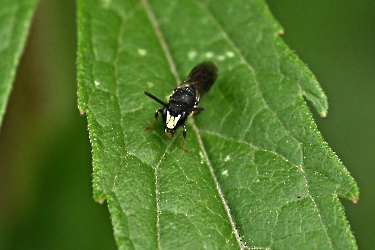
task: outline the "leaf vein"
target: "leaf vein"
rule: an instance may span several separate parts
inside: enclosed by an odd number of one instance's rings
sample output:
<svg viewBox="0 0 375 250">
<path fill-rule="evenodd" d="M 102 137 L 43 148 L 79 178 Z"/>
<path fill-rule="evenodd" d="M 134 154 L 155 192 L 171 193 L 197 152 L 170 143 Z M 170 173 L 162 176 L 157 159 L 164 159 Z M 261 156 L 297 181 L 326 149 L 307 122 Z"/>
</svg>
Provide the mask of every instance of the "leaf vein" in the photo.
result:
<svg viewBox="0 0 375 250">
<path fill-rule="evenodd" d="M 285 131 L 288 134 L 298 142 L 298 140 L 287 130 L 285 126 L 280 119 L 279 119 L 277 114 L 271 109 L 266 100 L 260 87 L 259 83 L 256 78 L 256 71 L 249 63 L 243 55 L 240 48 L 237 46 L 235 42 L 231 39 L 230 38 L 228 34 L 218 20 L 214 15 L 213 12 L 208 9 L 205 5 L 200 3 L 201 4 L 198 4 L 201 9 L 205 11 L 212 21 L 222 33 L 224 38 L 233 49 L 239 57 L 242 64 L 246 66 L 254 75 L 254 77 L 255 85 L 259 93 L 264 106 L 272 113 L 277 121 L 278 121 Z M 302 152 L 301 158 L 300 160 L 302 163 L 303 156 L 303 152 L 301 147 L 299 143 L 300 152 Z"/>
</svg>

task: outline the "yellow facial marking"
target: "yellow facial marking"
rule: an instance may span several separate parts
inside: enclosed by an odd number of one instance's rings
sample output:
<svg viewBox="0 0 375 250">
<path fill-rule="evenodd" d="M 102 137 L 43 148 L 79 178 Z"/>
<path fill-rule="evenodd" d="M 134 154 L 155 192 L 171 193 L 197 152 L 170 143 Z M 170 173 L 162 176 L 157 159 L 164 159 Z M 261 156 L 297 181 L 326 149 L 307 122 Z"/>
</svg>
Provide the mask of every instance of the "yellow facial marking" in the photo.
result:
<svg viewBox="0 0 375 250">
<path fill-rule="evenodd" d="M 167 112 L 166 123 L 166 127 L 169 129 L 174 129 L 181 116 L 180 114 L 176 117 L 170 115 L 169 111 Z"/>
</svg>

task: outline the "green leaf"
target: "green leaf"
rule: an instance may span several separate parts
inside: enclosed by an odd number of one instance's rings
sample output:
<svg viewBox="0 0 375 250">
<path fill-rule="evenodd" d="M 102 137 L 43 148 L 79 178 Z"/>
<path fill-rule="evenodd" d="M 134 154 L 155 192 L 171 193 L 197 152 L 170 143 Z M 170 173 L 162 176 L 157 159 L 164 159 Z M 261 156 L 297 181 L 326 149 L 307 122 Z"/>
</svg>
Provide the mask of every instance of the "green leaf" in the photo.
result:
<svg viewBox="0 0 375 250">
<path fill-rule="evenodd" d="M 2 0 L 0 3 L 0 32 L 1 36 L 0 43 L 0 118 L 0 126 L 1 128 L 2 119 L 4 115 L 7 103 L 14 79 L 18 63 L 25 44 L 26 39 L 29 29 L 37 1 L 38 0 L 20 0 L 16 1 L 12 0 Z"/>
<path fill-rule="evenodd" d="M 262 1 L 196 1 L 146 1 L 107 1 L 79 0 L 78 5 L 78 28 L 79 48 L 78 55 L 79 109 L 87 114 L 89 131 L 93 152 L 93 182 L 95 199 L 101 202 L 107 199 L 117 242 L 120 248 L 213 249 L 252 247 L 278 249 L 298 248 L 339 249 L 355 249 L 356 245 L 338 197 L 356 200 L 359 194 L 355 181 L 325 142 L 316 127 L 304 98 L 310 101 L 323 117 L 327 112 L 327 99 L 313 75 L 286 46 L 279 36 L 282 30 Z M 160 105 L 143 94 L 145 89 L 163 100 L 195 65 L 204 60 L 211 60 L 219 67 L 219 76 L 217 81 L 199 104 L 206 111 L 188 120 L 185 147 L 191 151 L 185 154 L 180 148 L 182 128 L 173 139 L 163 135 L 163 125 L 160 119 L 152 131 L 143 130 L 153 122 L 153 113 Z"/>
</svg>

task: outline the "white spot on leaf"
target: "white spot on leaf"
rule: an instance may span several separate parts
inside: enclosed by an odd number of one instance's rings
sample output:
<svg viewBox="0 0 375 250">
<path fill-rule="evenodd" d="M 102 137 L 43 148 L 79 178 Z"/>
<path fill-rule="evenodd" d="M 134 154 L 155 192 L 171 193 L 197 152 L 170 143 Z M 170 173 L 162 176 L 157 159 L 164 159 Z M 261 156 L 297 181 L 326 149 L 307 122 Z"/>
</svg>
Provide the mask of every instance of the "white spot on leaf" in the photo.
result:
<svg viewBox="0 0 375 250">
<path fill-rule="evenodd" d="M 230 160 L 231 159 L 230 155 L 228 155 L 224 158 L 224 162 L 226 162 Z"/>
<path fill-rule="evenodd" d="M 206 54 L 205 52 L 205 57 L 208 58 L 212 58 L 214 56 L 213 52 L 207 52 Z"/>
<path fill-rule="evenodd" d="M 230 58 L 234 57 L 234 53 L 232 51 L 228 51 L 227 50 L 226 55 Z"/>
<path fill-rule="evenodd" d="M 188 58 L 191 60 L 195 59 L 196 55 L 197 57 L 197 52 L 195 51 L 191 51 L 189 52 L 188 53 Z"/>
<path fill-rule="evenodd" d="M 138 50 L 138 54 L 141 56 L 145 56 L 147 54 L 147 50 L 140 48 Z"/>
<path fill-rule="evenodd" d="M 101 3 L 102 7 L 106 9 L 108 9 L 109 8 L 112 1 L 110 0 L 102 0 Z"/>
<path fill-rule="evenodd" d="M 217 58 L 220 62 L 221 61 L 225 60 L 225 56 L 223 55 L 218 55 Z"/>
</svg>

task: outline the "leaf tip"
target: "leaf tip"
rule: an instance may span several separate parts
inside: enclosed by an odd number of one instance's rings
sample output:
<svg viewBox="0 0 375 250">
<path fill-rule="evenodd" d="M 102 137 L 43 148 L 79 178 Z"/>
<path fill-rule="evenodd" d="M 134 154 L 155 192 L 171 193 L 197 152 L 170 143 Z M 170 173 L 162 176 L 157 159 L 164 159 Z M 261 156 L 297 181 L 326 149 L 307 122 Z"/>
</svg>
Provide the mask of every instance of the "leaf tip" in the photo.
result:
<svg viewBox="0 0 375 250">
<path fill-rule="evenodd" d="M 282 36 L 282 35 L 286 34 L 285 33 L 284 29 L 280 29 L 278 32 L 278 34 Z"/>
<path fill-rule="evenodd" d="M 322 118 L 325 119 L 327 118 L 327 112 L 322 112 L 321 115 Z"/>
<path fill-rule="evenodd" d="M 353 200 L 352 198 L 352 202 L 355 204 L 359 203 L 358 202 L 358 198 L 354 198 Z"/>
</svg>

